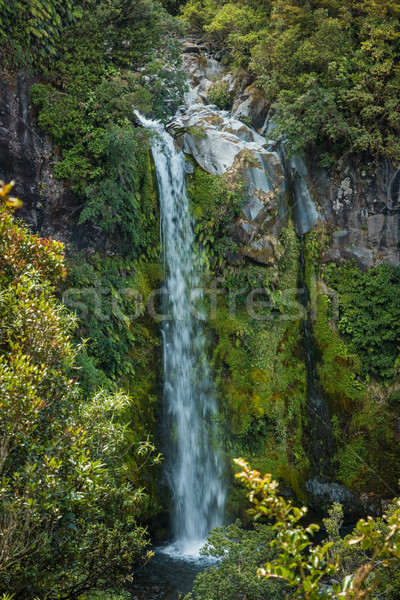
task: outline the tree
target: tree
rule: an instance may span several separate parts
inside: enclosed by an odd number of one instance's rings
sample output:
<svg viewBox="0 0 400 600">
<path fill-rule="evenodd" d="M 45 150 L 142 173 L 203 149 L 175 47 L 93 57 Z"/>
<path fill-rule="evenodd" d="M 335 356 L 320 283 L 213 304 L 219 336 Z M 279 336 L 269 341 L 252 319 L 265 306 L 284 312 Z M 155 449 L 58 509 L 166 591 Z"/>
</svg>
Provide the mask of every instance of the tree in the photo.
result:
<svg viewBox="0 0 400 600">
<path fill-rule="evenodd" d="M 9 208 L 0 205 L 0 479 L 0 592 L 11 592 L 20 600 L 36 597 L 76 599 L 89 590 L 121 585 L 133 560 L 141 555 L 147 542 L 145 531 L 137 522 L 145 502 L 145 492 L 139 487 L 137 471 L 144 462 L 158 461 L 159 457 L 151 457 L 155 448 L 148 442 L 133 445 L 126 419 L 129 398 L 119 393 L 109 397 L 100 393 L 92 399 L 84 399 L 76 381 L 72 376 L 76 351 L 70 340 L 76 321 L 54 296 L 55 287 L 65 276 L 62 243 L 35 237 L 25 227 L 15 223 Z M 136 456 L 136 460 L 126 462 L 129 455 Z"/>
<path fill-rule="evenodd" d="M 189 0 L 183 11 L 183 16 L 196 30 L 200 30 L 214 43 L 231 49 L 231 58 L 238 64 L 247 65 L 275 111 L 274 119 L 277 125 L 274 135 L 286 141 L 286 147 L 293 153 L 300 153 L 307 149 L 320 151 L 322 164 L 329 166 L 345 151 L 367 153 L 400 161 L 400 145 L 398 141 L 400 124 L 398 93 L 400 83 L 398 69 L 400 53 L 400 30 L 399 25 L 400 3 L 396 0 L 351 0 L 344 3 L 338 0 L 275 0 L 255 3 L 250 0 Z"/>
<path fill-rule="evenodd" d="M 57 52 L 57 45 L 62 31 L 71 24 L 75 23 L 82 15 L 82 0 L 0 0 L 0 38 L 3 46 L 2 50 L 9 62 L 24 63 L 34 62 L 39 63 L 44 62 L 49 56 L 54 56 Z"/>
</svg>

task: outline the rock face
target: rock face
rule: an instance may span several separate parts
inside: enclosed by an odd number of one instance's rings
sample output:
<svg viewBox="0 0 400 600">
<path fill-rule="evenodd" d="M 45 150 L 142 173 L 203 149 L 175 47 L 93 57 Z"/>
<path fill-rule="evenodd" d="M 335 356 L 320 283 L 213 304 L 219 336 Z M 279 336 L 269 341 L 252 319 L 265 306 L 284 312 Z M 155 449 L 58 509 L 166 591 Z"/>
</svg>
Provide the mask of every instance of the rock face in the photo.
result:
<svg viewBox="0 0 400 600">
<path fill-rule="evenodd" d="M 235 226 L 240 244 L 239 254 L 253 259 L 264 264 L 276 263 L 279 253 L 279 243 L 278 238 L 281 228 L 287 223 L 288 213 L 287 199 L 288 185 L 287 179 L 282 161 L 278 153 L 268 150 L 266 140 L 245 124 L 232 117 L 225 111 L 220 111 L 213 105 L 206 106 L 196 103 L 180 111 L 179 116 L 169 123 L 168 128 L 174 134 L 186 153 L 192 156 L 196 163 L 209 173 L 219 175 L 229 172 L 240 172 L 247 186 L 247 201 L 243 207 L 241 217 Z"/>
<path fill-rule="evenodd" d="M 249 200 L 243 211 L 243 222 L 239 224 L 243 242 L 252 244 L 260 233 L 279 233 L 276 227 L 263 232 L 255 231 L 254 220 L 265 207 L 257 196 L 258 191 L 268 194 L 272 189 L 280 198 L 276 209 L 284 220 L 287 216 L 287 200 L 282 199 L 290 188 L 292 196 L 292 213 L 297 233 L 305 234 L 322 221 L 330 233 L 330 246 L 323 258 L 327 262 L 334 261 L 340 264 L 354 258 L 363 269 L 380 264 L 400 265 L 400 171 L 388 162 L 362 164 L 361 160 L 353 157 L 345 157 L 330 169 L 319 168 L 314 157 L 308 156 L 303 159 L 297 157 L 287 160 L 284 147 L 267 140 L 273 126 L 267 114 L 268 107 L 262 93 L 250 81 L 239 82 L 230 74 L 223 74 L 219 61 L 209 58 L 198 46 L 192 50 L 190 45 L 185 48 L 184 63 L 194 86 L 188 96 L 188 109 L 180 113 L 179 120 L 184 138 L 184 150 L 193 156 L 200 166 L 210 173 L 221 174 L 232 168 L 237 157 L 245 148 L 254 156 L 257 163 L 254 170 L 248 169 Z M 217 77 L 228 84 L 228 92 L 236 94 L 231 113 L 225 113 L 208 104 L 207 91 Z M 188 132 L 191 127 L 204 129 L 204 137 L 196 137 Z M 261 135 L 246 124 L 250 123 L 263 134 Z M 268 175 L 264 178 L 261 174 L 263 167 Z M 257 152 L 255 144 L 262 148 Z"/>
<path fill-rule="evenodd" d="M 305 178 L 308 173 L 305 163 L 298 157 L 287 160 L 284 147 L 268 138 L 273 126 L 267 117 L 267 106 L 263 94 L 254 84 L 246 85 L 246 80 L 240 84 L 231 74 L 223 75 L 221 67 L 217 61 L 197 52 L 190 52 L 185 50 L 183 59 L 193 87 L 186 97 L 187 105 L 181 108 L 168 127 L 186 153 L 192 156 L 199 166 L 209 173 L 216 175 L 239 169 L 247 185 L 247 200 L 242 211 L 242 217 L 236 224 L 237 237 L 240 243 L 239 254 L 268 265 L 278 260 L 280 251 L 278 239 L 281 228 L 287 224 L 289 194 L 294 195 L 293 214 L 296 231 L 305 234 L 317 223 L 320 217 Z M 229 93 L 238 90 L 231 112 L 223 111 L 208 102 L 207 91 L 216 77 L 227 84 Z M 261 135 L 247 123 L 251 123 L 261 129 Z"/>
<path fill-rule="evenodd" d="M 400 171 L 389 162 L 362 164 L 360 159 L 352 157 L 343 159 L 329 171 L 317 167 L 309 156 L 306 160 L 308 167 L 308 176 L 306 177 L 314 199 L 321 209 L 321 213 L 332 231 L 330 248 L 324 257 L 326 261 L 334 261 L 341 263 L 354 258 L 362 268 L 368 268 L 381 264 L 400 265 Z"/>
<path fill-rule="evenodd" d="M 382 503 L 377 495 L 370 493 L 365 493 L 359 494 L 340 484 L 321 481 L 317 478 L 307 480 L 306 489 L 310 496 L 311 502 L 318 511 L 322 506 L 336 502 L 342 505 L 348 519 L 356 519 L 368 514 L 378 518 L 382 515 Z"/>
<path fill-rule="evenodd" d="M 16 179 L 15 194 L 23 200 L 23 207 L 15 214 L 43 236 L 74 243 L 75 247 L 82 247 L 87 245 L 100 243 L 98 234 L 89 226 L 79 226 L 77 222 L 79 217 L 80 201 L 63 183 L 54 177 L 53 166 L 57 158 L 57 152 L 50 142 L 42 135 L 35 124 L 29 90 L 35 79 L 23 74 L 12 80 L 0 80 L 0 179 L 7 181 Z"/>
<path fill-rule="evenodd" d="M 264 94 L 261 91 L 254 83 L 245 88 L 243 92 L 238 94 L 234 102 L 232 109 L 232 114 L 238 119 L 251 122 L 254 127 L 258 129 L 262 128 L 265 122 L 268 112 L 268 108 Z"/>
<path fill-rule="evenodd" d="M 186 43 L 182 60 L 193 84 L 187 98 L 188 109 L 181 111 L 169 126 L 189 154 L 209 173 L 221 174 L 246 163 L 246 179 L 248 186 L 248 200 L 236 228 L 243 247 L 243 254 L 264 262 L 266 254 L 258 249 L 266 235 L 278 236 L 288 216 L 288 191 L 292 193 L 292 213 L 297 233 L 306 233 L 322 220 L 330 232 L 330 245 L 322 260 L 340 263 L 354 258 L 363 269 L 380 264 L 400 265 L 400 172 L 389 161 L 364 163 L 355 157 L 345 157 L 329 170 L 318 167 L 314 157 L 286 159 L 284 149 L 267 139 L 271 128 L 269 119 L 264 123 L 268 108 L 262 94 L 248 79 L 240 82 L 230 74 L 224 74 L 219 61 L 207 55 L 207 47 L 201 44 Z M 98 247 L 105 242 L 92 225 L 78 226 L 80 200 L 61 182 L 54 178 L 53 166 L 58 157 L 56 150 L 37 128 L 29 95 L 30 86 L 35 82 L 31 76 L 21 75 L 13 80 L 1 80 L 0 88 L 0 178 L 6 180 L 16 179 L 15 193 L 24 200 L 24 207 L 16 213 L 42 235 L 72 242 L 79 247 L 90 245 Z M 236 94 L 231 113 L 223 112 L 209 102 L 207 91 L 217 78 L 228 83 L 228 92 Z M 246 123 L 253 123 L 254 129 Z M 262 135 L 256 132 L 260 127 Z"/>
<path fill-rule="evenodd" d="M 221 68 L 218 62 L 203 55 L 188 52 L 184 56 L 185 65 L 188 70 L 193 86 L 187 97 L 187 106 L 182 107 L 167 126 L 185 152 L 193 157 L 194 161 L 207 172 L 214 175 L 222 175 L 228 172 L 240 172 L 247 186 L 247 201 L 243 207 L 241 217 L 236 224 L 236 233 L 239 244 L 239 255 L 245 256 L 263 264 L 276 263 L 280 256 L 279 231 L 287 224 L 289 183 L 282 158 L 278 152 L 270 148 L 270 142 L 249 126 L 225 111 L 221 111 L 215 105 L 207 104 L 206 92 L 212 83 L 210 77 L 221 75 Z M 235 86 L 232 76 L 224 76 L 230 86 Z"/>
</svg>

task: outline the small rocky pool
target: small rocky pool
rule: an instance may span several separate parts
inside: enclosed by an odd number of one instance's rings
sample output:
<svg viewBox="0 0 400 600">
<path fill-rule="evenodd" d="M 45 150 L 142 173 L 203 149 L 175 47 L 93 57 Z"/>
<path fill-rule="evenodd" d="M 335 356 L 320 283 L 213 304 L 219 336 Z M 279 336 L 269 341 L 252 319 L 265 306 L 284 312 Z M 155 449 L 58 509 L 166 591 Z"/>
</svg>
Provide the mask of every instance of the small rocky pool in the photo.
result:
<svg viewBox="0 0 400 600">
<path fill-rule="evenodd" d="M 132 600 L 177 600 L 181 599 L 192 590 L 194 578 L 198 574 L 216 562 L 208 557 L 188 556 L 183 556 L 169 551 L 170 546 L 168 546 L 154 548 L 155 555 L 149 563 L 135 572 L 134 577 L 134 582 L 131 587 L 132 595 Z"/>
</svg>

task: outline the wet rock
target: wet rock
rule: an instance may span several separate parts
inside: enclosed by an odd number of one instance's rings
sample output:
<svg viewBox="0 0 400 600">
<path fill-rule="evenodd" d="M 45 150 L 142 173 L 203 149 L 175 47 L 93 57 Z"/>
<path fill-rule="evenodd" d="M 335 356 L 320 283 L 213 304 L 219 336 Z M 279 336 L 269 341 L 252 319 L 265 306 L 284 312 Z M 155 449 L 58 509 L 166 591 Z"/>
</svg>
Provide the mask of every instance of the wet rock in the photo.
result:
<svg viewBox="0 0 400 600">
<path fill-rule="evenodd" d="M 383 508 L 381 500 L 377 494 L 371 493 L 360 493 L 360 499 L 361 505 L 363 509 L 364 514 L 369 515 L 376 517 L 382 516 L 383 512 Z"/>
<path fill-rule="evenodd" d="M 320 509 L 335 502 L 342 504 L 346 517 L 353 519 L 364 517 L 368 514 L 374 517 L 382 516 L 382 505 L 380 499 L 376 494 L 366 493 L 359 494 L 343 485 L 336 483 L 323 481 L 317 478 L 312 478 L 306 482 L 306 489 L 309 493 L 311 502 L 315 508 Z"/>
<path fill-rule="evenodd" d="M 189 106 L 176 117 L 175 121 L 168 123 L 168 128 L 174 135 L 183 137 L 183 148 L 206 172 L 216 175 L 221 175 L 228 172 L 240 172 L 247 185 L 247 201 L 243 207 L 241 219 L 236 228 L 237 238 L 245 244 L 252 243 L 263 236 L 272 234 L 278 236 L 281 229 L 286 223 L 288 217 L 287 194 L 289 187 L 285 174 L 283 163 L 278 153 L 265 149 L 265 138 L 244 123 L 234 118 L 226 111 L 221 111 L 213 105 L 203 106 L 197 103 Z M 250 247 L 245 251 L 249 257 L 260 256 L 264 263 L 270 262 L 270 244 L 263 247 Z"/>
<path fill-rule="evenodd" d="M 311 197 L 306 181 L 303 177 L 295 176 L 293 181 L 294 185 L 293 220 L 294 218 L 295 229 L 298 234 L 304 234 L 310 231 L 315 226 L 318 221 L 319 216 L 314 202 Z"/>
<path fill-rule="evenodd" d="M 215 60 L 220 61 L 228 54 L 229 50 L 228 48 L 224 48 L 216 52 L 214 56 Z"/>
<path fill-rule="evenodd" d="M 194 166 L 192 162 L 190 161 L 186 161 L 185 164 L 185 172 L 186 174 L 190 174 L 194 173 Z"/>
<path fill-rule="evenodd" d="M 182 119 L 176 117 L 172 119 L 171 119 L 167 122 L 166 127 L 167 130 L 170 134 L 171 135 L 176 138 L 181 136 L 185 133 L 187 128 Z"/>
<path fill-rule="evenodd" d="M 316 477 L 306 482 L 306 489 L 309 495 L 311 505 L 319 512 L 324 508 L 336 502 L 341 504 L 345 513 L 349 512 L 355 517 L 359 512 L 359 506 L 357 494 L 344 486 L 334 483 L 330 483 L 319 481 Z"/>
<path fill-rule="evenodd" d="M 199 54 L 203 51 L 202 50 L 197 44 L 195 44 L 188 42 L 183 43 L 182 52 L 183 54 L 192 53 Z"/>
</svg>

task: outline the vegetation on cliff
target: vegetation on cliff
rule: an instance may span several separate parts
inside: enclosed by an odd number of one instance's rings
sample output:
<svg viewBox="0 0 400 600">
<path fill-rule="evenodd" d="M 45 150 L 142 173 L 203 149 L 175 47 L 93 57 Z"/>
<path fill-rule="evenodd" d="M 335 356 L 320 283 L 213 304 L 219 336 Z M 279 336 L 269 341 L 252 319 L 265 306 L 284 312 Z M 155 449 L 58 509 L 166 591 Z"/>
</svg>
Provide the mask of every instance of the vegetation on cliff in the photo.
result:
<svg viewBox="0 0 400 600">
<path fill-rule="evenodd" d="M 366 152 L 400 161 L 400 149 L 398 138 L 400 124 L 398 95 L 400 83 L 398 68 L 400 51 L 399 2 L 391 0 L 352 0 L 344 3 L 338 0 L 313 0 L 309 2 L 294 0 L 263 0 L 257 3 L 250 0 L 189 0 L 183 10 L 183 16 L 195 30 L 200 32 L 215 45 L 229 51 L 230 61 L 251 71 L 275 112 L 276 134 L 288 140 L 288 145 L 292 152 L 300 153 L 306 148 L 318 149 L 323 164 L 329 165 L 345 152 Z"/>
<path fill-rule="evenodd" d="M 311 304 L 310 309 L 313 315 L 313 331 L 318 351 L 317 370 L 323 392 L 329 403 L 331 412 L 331 426 L 336 449 L 332 462 L 336 479 L 359 492 L 372 491 L 384 497 L 396 494 L 398 490 L 398 463 L 400 456 L 397 428 L 398 405 L 399 307 L 398 285 L 399 267 L 384 264 L 364 272 L 351 261 L 340 268 L 332 263 L 324 264 L 324 248 L 327 233 L 322 230 L 308 233 L 306 245 L 307 251 L 308 276 L 307 280 L 310 290 Z"/>
</svg>

